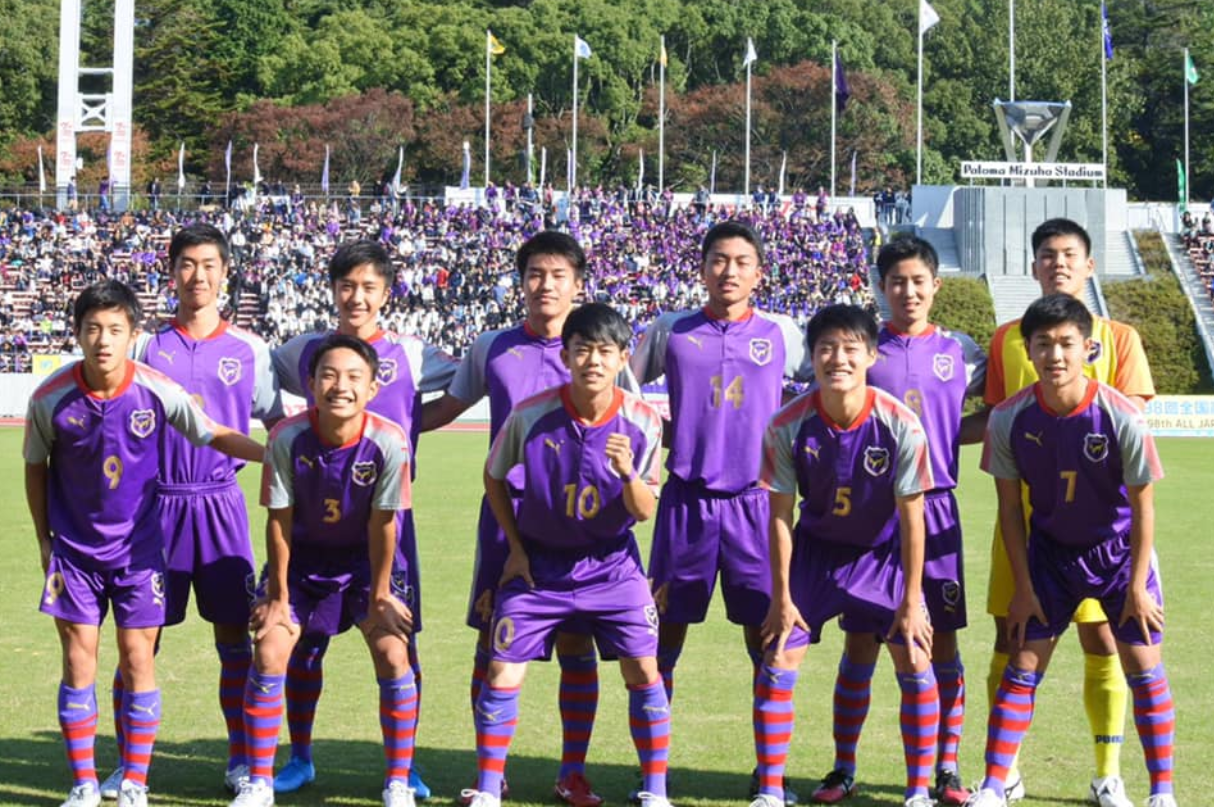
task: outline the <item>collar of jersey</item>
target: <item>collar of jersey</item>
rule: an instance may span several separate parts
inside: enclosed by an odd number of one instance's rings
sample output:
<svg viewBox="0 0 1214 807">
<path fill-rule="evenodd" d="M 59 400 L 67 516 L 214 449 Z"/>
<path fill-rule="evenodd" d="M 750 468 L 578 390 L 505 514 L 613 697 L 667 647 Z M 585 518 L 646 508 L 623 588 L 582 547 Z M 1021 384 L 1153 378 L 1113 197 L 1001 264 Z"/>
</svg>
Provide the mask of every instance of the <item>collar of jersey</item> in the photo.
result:
<svg viewBox="0 0 1214 807">
<path fill-rule="evenodd" d="M 133 360 L 127 359 L 124 377 L 120 385 L 113 395 L 107 398 L 100 395 L 95 391 L 88 387 L 84 375 L 84 361 L 78 362 L 73 369 L 73 375 L 79 389 L 89 397 L 96 400 L 113 400 L 123 395 L 131 385 L 136 371 L 136 364 Z"/>
<path fill-rule="evenodd" d="M 892 323 L 888 322 L 884 324 L 885 329 L 895 336 L 903 338 L 920 338 L 929 336 L 935 333 L 937 327 L 932 323 L 928 323 L 926 330 L 919 334 L 912 334 L 899 330 Z"/>
<path fill-rule="evenodd" d="M 356 436 L 346 443 L 341 445 L 333 444 L 327 441 L 322 434 L 319 426 L 318 409 L 314 406 L 308 410 L 308 417 L 310 425 L 315 432 L 322 447 L 327 448 L 345 449 L 356 445 L 362 438 L 366 429 L 368 418 L 367 413 L 364 411 L 360 428 Z"/>
<path fill-rule="evenodd" d="M 868 418 L 874 405 L 877 392 L 870 386 L 866 391 L 865 403 L 860 413 L 851 425 L 846 428 L 836 423 L 826 411 L 822 403 L 820 389 L 814 390 L 812 400 L 814 408 L 831 429 L 841 432 L 853 431 L 859 428 Z"/>
<path fill-rule="evenodd" d="M 567 383 L 560 388 L 560 397 L 565 410 L 576 423 L 590 427 L 602 426 L 616 416 L 623 403 L 623 391 L 617 387 L 613 390 L 613 400 L 605 413 L 596 422 L 588 422 L 578 414 L 571 397 L 571 384 Z"/>
<path fill-rule="evenodd" d="M 225 333 L 229 325 L 229 323 L 221 318 L 218 326 L 209 334 L 194 341 L 206 341 L 214 339 Z M 195 340 L 184 328 L 176 317 L 171 322 L 172 326 L 179 334 L 188 339 Z"/>
<path fill-rule="evenodd" d="M 1037 402 L 1044 412 L 1054 417 L 1070 418 L 1086 410 L 1092 403 L 1098 392 L 1099 384 L 1096 380 L 1088 378 L 1084 397 L 1076 407 L 1067 413 L 1060 414 L 1051 409 L 1045 401 L 1042 392 L 1042 381 L 1034 382 L 1034 394 Z"/>
<path fill-rule="evenodd" d="M 743 315 L 739 318 L 735 320 L 730 320 L 726 318 L 718 316 L 712 312 L 709 306 L 705 305 L 702 310 L 703 315 L 710 321 L 728 324 L 747 322 L 754 314 L 754 307 L 748 307 Z"/>
</svg>

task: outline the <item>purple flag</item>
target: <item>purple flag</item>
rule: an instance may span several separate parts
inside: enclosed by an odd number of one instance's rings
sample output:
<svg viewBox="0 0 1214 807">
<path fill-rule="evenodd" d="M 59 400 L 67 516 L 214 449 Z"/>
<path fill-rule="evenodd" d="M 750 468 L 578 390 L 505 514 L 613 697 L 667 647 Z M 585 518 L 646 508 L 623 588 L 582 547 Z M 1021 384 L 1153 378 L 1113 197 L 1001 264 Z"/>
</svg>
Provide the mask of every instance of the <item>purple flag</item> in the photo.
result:
<svg viewBox="0 0 1214 807">
<path fill-rule="evenodd" d="M 834 65 L 835 77 L 835 98 L 836 108 L 839 113 L 843 112 L 850 96 L 850 93 L 843 64 L 840 56 L 836 52 Z"/>
</svg>

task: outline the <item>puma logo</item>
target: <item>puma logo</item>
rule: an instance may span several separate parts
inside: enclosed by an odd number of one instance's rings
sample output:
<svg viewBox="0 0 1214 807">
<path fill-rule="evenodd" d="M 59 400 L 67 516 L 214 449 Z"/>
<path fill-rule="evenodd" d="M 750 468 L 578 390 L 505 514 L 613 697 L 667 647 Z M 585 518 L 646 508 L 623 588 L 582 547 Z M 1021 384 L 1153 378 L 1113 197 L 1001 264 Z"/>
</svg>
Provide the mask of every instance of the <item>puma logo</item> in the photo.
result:
<svg viewBox="0 0 1214 807">
<path fill-rule="evenodd" d="M 523 352 L 519 348 L 515 347 L 510 347 L 506 352 L 520 360 L 522 360 L 525 358 Z"/>
<path fill-rule="evenodd" d="M 301 462 L 305 464 L 309 469 L 314 469 L 315 465 L 313 460 L 305 456 L 301 455 L 299 458 Z"/>
<path fill-rule="evenodd" d="M 821 447 L 806 445 L 804 451 L 808 454 L 812 456 L 815 460 L 819 460 L 820 448 Z"/>
<path fill-rule="evenodd" d="M 703 350 L 702 339 L 693 335 L 688 334 L 686 338 L 694 345 L 701 350 Z"/>
<path fill-rule="evenodd" d="M 82 429 L 86 427 L 86 423 L 84 418 L 82 417 L 69 416 L 67 419 L 69 423 L 78 427 Z"/>
<path fill-rule="evenodd" d="M 550 438 L 544 438 L 544 445 L 550 448 L 559 455 L 561 447 L 561 443 L 556 442 Z"/>
<path fill-rule="evenodd" d="M 154 715 L 155 711 L 153 707 L 132 703 L 131 708 L 133 711 L 150 715 Z"/>
<path fill-rule="evenodd" d="M 158 350 L 157 355 L 163 359 L 170 364 L 173 364 L 175 353 L 175 351 L 169 352 L 162 350 Z"/>
<path fill-rule="evenodd" d="M 66 708 L 70 710 L 89 710 L 90 708 L 89 704 L 69 701 L 66 704 Z"/>
<path fill-rule="evenodd" d="M 486 722 L 495 723 L 500 719 L 503 710 L 499 709 L 491 711 L 483 709 L 479 704 L 475 707 L 477 712 Z"/>
<path fill-rule="evenodd" d="M 1039 432 L 1035 434 L 1026 431 L 1023 436 L 1028 440 L 1035 443 L 1040 447 L 1043 447 L 1042 437 L 1044 432 Z"/>
</svg>

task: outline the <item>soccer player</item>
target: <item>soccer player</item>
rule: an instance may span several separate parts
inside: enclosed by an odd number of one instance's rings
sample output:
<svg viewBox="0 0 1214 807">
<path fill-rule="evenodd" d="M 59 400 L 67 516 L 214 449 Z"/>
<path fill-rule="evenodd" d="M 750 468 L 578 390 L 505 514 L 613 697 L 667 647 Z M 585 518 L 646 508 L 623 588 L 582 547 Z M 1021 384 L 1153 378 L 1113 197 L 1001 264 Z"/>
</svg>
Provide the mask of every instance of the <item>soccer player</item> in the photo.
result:
<svg viewBox="0 0 1214 807">
<path fill-rule="evenodd" d="M 643 771 L 642 804 L 646 807 L 669 807 L 665 792 L 669 736 L 669 707 L 656 662 L 658 616 L 631 528 L 636 521 L 651 518 L 657 505 L 649 484 L 656 485 L 661 436 L 660 415 L 642 399 L 615 386 L 614 379 L 626 365 L 632 331 L 622 316 L 605 304 L 594 303 L 570 313 L 562 329 L 562 357 L 571 374 L 570 382 L 532 397 L 516 407 L 495 439 L 485 471 L 486 496 L 510 544 L 493 617 L 491 662 L 475 708 L 479 780 L 470 800 L 472 807 L 499 807 L 506 753 L 517 723 L 519 694 L 528 661 L 548 656 L 558 627 L 572 619 L 589 628 L 603 651 L 617 655 L 629 693 L 629 722 Z M 522 499 L 516 512 L 508 477 L 520 463 L 523 468 Z"/>
<path fill-rule="evenodd" d="M 963 405 L 967 396 L 981 396 L 985 377 L 985 354 L 969 336 L 937 327 L 929 321 L 936 292 L 940 289 L 937 253 L 930 243 L 915 236 L 898 237 L 881 248 L 877 258 L 880 287 L 889 304 L 892 318 L 879 331 L 876 362 L 867 372 L 867 383 L 900 398 L 919 418 L 926 435 L 935 486 L 924 494 L 925 544 L 924 595 L 933 626 L 932 665 L 939 688 L 941 715 L 933 796 L 940 804 L 961 805 L 969 795 L 958 776 L 957 757 L 964 716 L 964 673 L 955 632 L 966 625 L 961 526 L 955 498 Z M 840 623 L 846 634 L 844 653 L 839 664 L 834 696 L 835 765 L 811 798 L 814 803 L 835 804 L 850 795 L 855 785 L 856 751 L 870 701 L 871 681 L 879 653 L 878 636 L 853 630 L 849 618 Z"/>
<path fill-rule="evenodd" d="M 586 256 L 577 241 L 566 233 L 543 230 L 527 240 L 515 254 L 526 313 L 524 322 L 514 327 L 486 332 L 477 339 L 443 398 L 423 406 L 422 431 L 444 426 L 488 394 L 490 405 L 490 444 L 496 438 L 511 411 L 521 402 L 542 391 L 568 383 L 570 375 L 561 357 L 561 330 L 584 286 Z M 555 789 L 557 796 L 574 807 L 598 807 L 602 802 L 585 776 L 585 761 L 597 710 L 599 687 L 597 657 L 591 636 L 562 630 L 556 635 L 555 648 L 560 667 L 559 704 L 563 736 L 561 759 Z M 479 631 L 471 683 L 471 702 L 474 709 L 490 661 L 490 632 L 495 596 L 510 547 L 485 498 L 482 502 L 477 535 L 477 553 L 466 623 Z M 507 482 L 516 509 L 522 497 L 523 475 L 521 466 L 510 473 Z"/>
<path fill-rule="evenodd" d="M 377 317 L 391 297 L 396 273 L 384 248 L 376 241 L 362 240 L 341 245 L 330 259 L 328 271 L 338 318 L 337 333 L 360 338 L 372 345 L 378 356 L 378 381 L 380 392 L 369 404 L 370 410 L 403 427 L 411 437 L 411 453 L 415 456 L 421 418 L 415 417 L 421 394 L 446 388 L 457 367 L 456 362 L 443 352 L 415 338 L 381 330 Z M 317 703 L 323 687 L 323 658 L 331 637 L 319 635 L 311 636 L 306 631 L 294 648 L 287 670 L 286 707 L 291 740 L 291 758 L 274 781 L 276 792 L 291 792 L 315 780 L 311 738 Z M 409 645 L 420 692 L 421 669 L 418 663 L 416 634 L 422 630 L 420 578 L 412 509 L 403 509 L 397 513 L 397 547 L 399 571 L 407 576 L 404 598 L 413 615 L 413 640 Z M 305 397 L 311 405 L 315 403 L 307 380 L 311 357 L 328 333 L 301 334 L 273 352 L 273 364 L 283 390 Z M 430 790 L 415 772 L 411 784 L 418 798 L 425 799 Z"/>
<path fill-rule="evenodd" d="M 143 807 L 147 802 L 147 775 L 160 714 L 160 694 L 155 682 L 154 645 L 165 616 L 164 538 L 155 500 L 162 466 L 161 437 L 169 425 L 198 446 L 206 445 L 244 461 L 261 461 L 262 447 L 237 431 L 211 421 L 181 387 L 158 372 L 128 358 L 141 312 L 138 298 L 130 288 L 116 281 L 102 281 L 83 290 L 74 304 L 75 334 L 85 358 L 56 372 L 39 386 L 29 404 L 24 447 L 26 494 L 46 576 L 40 609 L 55 618 L 64 658 L 58 712 L 75 783 L 63 807 L 94 807 L 101 802 L 94 753 L 97 718 L 95 683 L 100 626 L 110 607 L 114 610 L 123 694 L 119 709 L 125 741 L 121 747 L 123 776 L 118 795 L 120 807 Z"/>
<path fill-rule="evenodd" d="M 219 699 L 228 734 L 228 761 L 224 776 L 224 785 L 234 792 L 248 769 L 244 756 L 243 693 L 252 653 L 248 635 L 249 601 L 232 593 L 253 590 L 255 579 L 245 499 L 235 477 L 243 464 L 208 448 L 194 448 L 184 437 L 169 431 L 165 434 L 164 459 L 157 499 L 166 544 L 166 625 L 176 625 L 185 620 L 191 585 L 195 588 L 200 616 L 212 623 L 220 665 Z M 247 434 L 251 417 L 272 421 L 282 417 L 277 381 L 272 371 L 269 349 L 260 338 L 221 319 L 218 300 L 230 266 L 229 247 L 223 233 L 211 225 L 198 222 L 177 231 L 169 245 L 169 260 L 179 302 L 175 319 L 154 333 L 137 338 L 134 357 L 185 387 L 212 419 Z M 102 798 L 115 798 L 124 774 L 119 767 L 101 785 Z M 117 717 L 124 692 L 122 676 L 116 672 L 112 690 Z M 121 754 L 123 738 L 121 722 L 116 720 L 115 733 Z"/>
<path fill-rule="evenodd" d="M 751 807 L 780 807 L 783 801 L 783 773 L 794 726 L 793 695 L 798 668 L 810 643 L 819 641 L 823 624 L 842 615 L 852 630 L 885 636 L 902 693 L 901 726 L 907 770 L 906 807 L 931 807 L 929 791 L 939 715 L 938 691 L 931 664 L 932 630 L 923 597 L 924 535 L 924 493 L 934 489 L 926 436 L 917 416 L 894 396 L 866 384 L 866 374 L 877 360 L 878 325 L 871 315 L 856 306 L 831 305 L 816 313 L 806 329 L 816 380 L 814 387 L 781 409 L 771 420 L 764 438 L 761 480 L 770 495 L 771 606 L 760 631 L 768 649 L 755 683 L 754 719 L 760 790 Z M 794 502 L 800 495 L 800 513 L 794 529 Z"/>
<path fill-rule="evenodd" d="M 1125 719 L 1127 689 L 1116 657 L 1116 645 L 1105 614 L 1095 599 L 1084 600 L 1075 615 L 1078 636 L 1085 655 L 1084 702 L 1094 742 L 1096 769 L 1088 794 L 1089 800 L 1103 807 L 1132 807 L 1120 775 L 1120 755 Z M 1033 273 L 1044 294 L 1064 293 L 1081 300 L 1094 267 L 1090 237 L 1081 225 L 1066 219 L 1050 219 L 1039 226 L 1032 235 Z M 1141 406 L 1156 393 L 1139 335 L 1130 325 L 1102 318 L 1094 318 L 1091 350 L 1084 365 L 1084 375 L 1110 385 Z M 1039 378 L 1027 355 L 1018 320 L 1003 324 L 992 337 L 984 400 L 990 406 L 996 406 Z M 1012 650 L 1007 638 L 1007 609 L 1013 593 L 1011 572 L 1003 546 L 1001 527 L 997 522 L 992 549 L 987 608 L 996 623 L 995 646 L 987 676 L 988 702 L 992 704 Z M 1025 788 L 1014 761 L 1007 780 L 1008 801 L 1024 798 Z"/>
<path fill-rule="evenodd" d="M 668 699 L 673 700 L 675 666 L 683 648 L 689 623 L 703 623 L 719 574 L 728 620 L 742 626 L 747 651 L 756 670 L 762 654 L 759 630 L 769 606 L 767 523 L 768 497 L 758 484 L 763 428 L 782 402 L 785 377 L 809 378 L 802 333 L 790 317 L 756 310 L 750 298 L 763 276 L 764 258 L 761 238 L 745 223 L 727 220 L 710 228 L 702 240 L 701 275 L 709 302 L 700 310 L 664 314 L 650 325 L 630 363 L 640 383 L 647 383 L 665 374 L 670 398 L 668 477 L 660 497 L 649 570 L 661 619 L 658 659 Z M 751 794 L 757 793 L 757 780 L 752 777 Z"/>
<path fill-rule="evenodd" d="M 268 807 L 274 804 L 273 767 L 283 709 L 283 692 L 289 656 L 300 635 L 333 636 L 357 624 L 371 653 L 379 686 L 380 717 L 387 771 L 382 795 L 384 807 L 413 807 L 415 791 L 407 785 L 412 762 L 419 693 L 408 647 L 413 623 L 412 611 L 403 600 L 403 570 L 395 570 L 397 511 L 410 506 L 410 442 L 404 428 L 367 410 L 378 391 L 379 358 L 374 348 L 355 337 L 338 333 L 325 338 L 310 354 L 308 376 L 314 407 L 280 422 L 271 433 L 263 471 L 262 504 L 268 508 L 264 595 L 253 608 L 254 663 L 243 698 L 250 774 L 230 807 Z"/>
<path fill-rule="evenodd" d="M 1172 754 L 1175 714 L 1161 652 L 1164 617 L 1162 593 L 1153 560 L 1154 528 L 1153 483 L 1164 476 L 1153 440 L 1138 405 L 1109 385 L 1085 377 L 1092 350 L 1093 318 L 1081 301 L 1065 293 L 1047 295 L 1029 307 L 1018 328 L 1040 380 L 1000 404 L 990 413 L 982 466 L 995 480 L 1004 545 L 1015 584 L 1006 619 L 1013 656 L 1005 671 L 989 717 L 985 781 L 969 803 L 975 807 L 1002 807 L 1009 767 L 1032 720 L 1035 694 L 1057 642 L 1082 599 L 1097 598 L 1107 614 L 1116 615 L 1114 634 L 1123 672 L 1133 696 L 1133 711 L 1150 778 L 1149 807 L 1177 807 L 1172 784 Z M 1022 485 L 1026 485 L 1032 509 L 1028 514 L 1022 500 Z"/>
</svg>

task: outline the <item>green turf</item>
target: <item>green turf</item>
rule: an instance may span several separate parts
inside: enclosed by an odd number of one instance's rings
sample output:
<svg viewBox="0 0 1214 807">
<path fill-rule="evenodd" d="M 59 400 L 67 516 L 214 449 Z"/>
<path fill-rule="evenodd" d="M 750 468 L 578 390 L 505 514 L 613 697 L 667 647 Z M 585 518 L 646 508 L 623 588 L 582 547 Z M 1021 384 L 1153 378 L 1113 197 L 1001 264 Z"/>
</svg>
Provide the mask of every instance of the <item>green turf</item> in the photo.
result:
<svg viewBox="0 0 1214 807">
<path fill-rule="evenodd" d="M 417 760 L 442 803 L 474 783 L 474 741 L 467 700 L 473 633 L 463 626 L 486 437 L 482 434 L 443 433 L 423 439 L 415 498 L 423 564 L 426 628 L 420 639 L 425 683 Z M 0 804 L 57 805 L 70 784 L 55 719 L 59 653 L 50 619 L 35 610 L 41 582 L 37 553 L 22 495 L 19 429 L 0 429 L 0 514 L 5 550 L 0 556 Z M 1167 662 L 1178 709 L 1177 767 L 1180 803 L 1197 804 L 1200 783 L 1214 766 L 1214 687 L 1208 674 L 1201 614 L 1209 605 L 1211 569 L 1208 441 L 1168 439 L 1159 446 L 1170 477 L 1158 486 L 1158 544 L 1168 593 Z M 737 629 L 726 624 L 718 604 L 706 624 L 693 629 L 679 668 L 672 742 L 672 796 L 678 804 L 744 804 L 746 781 L 753 764 L 748 667 Z M 214 692 L 218 670 L 208 625 L 193 617 L 167 633 L 157 671 L 164 694 L 164 717 L 151 773 L 152 804 L 226 805 L 219 783 L 227 748 Z M 378 804 L 382 778 L 376 689 L 367 653 L 355 634 L 334 641 L 326 666 L 327 683 L 316 727 L 317 783 L 296 794 L 278 799 L 281 805 Z M 1042 690 L 1035 724 L 1025 749 L 1023 766 L 1034 804 L 1076 804 L 1086 791 L 1092 763 L 1080 688 L 1081 657 L 1074 639 L 1066 637 Z M 979 777 L 985 733 L 985 679 L 992 628 L 983 613 L 989 534 L 994 512 L 993 485 L 976 469 L 977 451 L 967 449 L 962 460 L 961 505 L 969 546 L 967 554 L 971 627 L 961 638 L 971 686 L 961 766 L 966 782 Z M 508 765 L 514 804 L 549 803 L 560 739 L 554 665 L 535 664 L 524 690 L 521 721 Z M 829 707 L 840 638 L 833 632 L 810 654 L 797 692 L 797 732 L 788 767 L 793 784 L 804 795 L 831 764 Z M 901 804 L 903 769 L 897 722 L 898 696 L 889 661 L 883 660 L 877 672 L 872 711 L 860 750 L 861 794 L 850 802 L 856 806 Z M 636 763 L 628 736 L 626 694 L 613 664 L 603 665 L 600 714 L 590 753 L 590 776 L 610 804 L 621 805 L 634 780 Z M 1122 761 L 1135 803 L 1144 801 L 1147 783 L 1131 722 Z M 98 692 L 103 711 L 97 758 L 103 777 L 115 760 L 105 672 Z M 112 670 L 116 653 L 107 627 L 100 669 Z M 253 507 L 255 544 L 260 550 L 263 516 Z M 252 491 L 256 474 L 246 471 L 243 482 Z"/>
</svg>

